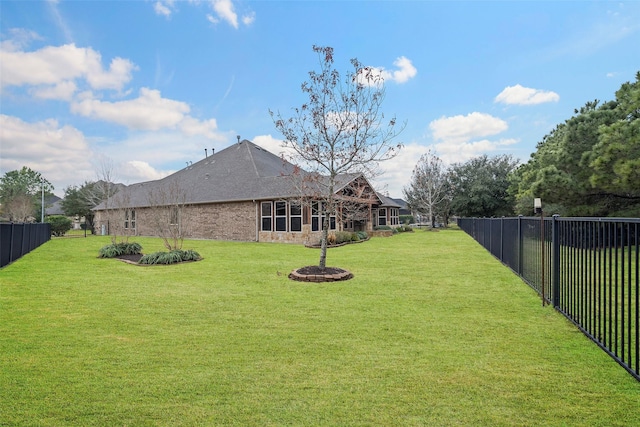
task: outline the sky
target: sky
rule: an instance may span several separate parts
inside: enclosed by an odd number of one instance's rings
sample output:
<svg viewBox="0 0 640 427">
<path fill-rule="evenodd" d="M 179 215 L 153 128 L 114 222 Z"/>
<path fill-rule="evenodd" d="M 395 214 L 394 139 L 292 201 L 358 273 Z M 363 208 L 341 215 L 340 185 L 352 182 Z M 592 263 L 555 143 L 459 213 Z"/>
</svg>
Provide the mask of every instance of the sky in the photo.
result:
<svg viewBox="0 0 640 427">
<path fill-rule="evenodd" d="M 384 78 L 385 96 L 381 111 L 407 125 L 394 142 L 404 144 L 396 158 L 380 164 L 382 174 L 372 180 L 378 191 L 399 198 L 421 156 L 431 150 L 447 164 L 463 162 L 480 155 L 510 155 L 525 163 L 543 138 L 589 100 L 611 101 L 622 83 L 633 80 L 640 69 L 640 1 L 331 1 L 152 0 L 108 1 L 0 1 L 0 175 L 26 166 L 41 173 L 55 188 L 54 193 L 63 197 L 65 188 L 100 178 L 106 164 L 117 182 L 128 184 L 161 178 L 211 154 L 237 142 L 237 135 L 280 155 L 282 141 L 268 110 L 288 116 L 306 101 L 300 85 L 320 66 L 313 45 L 333 47 L 336 69 L 343 74 L 352 70 L 349 59 L 356 58 L 365 65 L 376 68 Z"/>
</svg>

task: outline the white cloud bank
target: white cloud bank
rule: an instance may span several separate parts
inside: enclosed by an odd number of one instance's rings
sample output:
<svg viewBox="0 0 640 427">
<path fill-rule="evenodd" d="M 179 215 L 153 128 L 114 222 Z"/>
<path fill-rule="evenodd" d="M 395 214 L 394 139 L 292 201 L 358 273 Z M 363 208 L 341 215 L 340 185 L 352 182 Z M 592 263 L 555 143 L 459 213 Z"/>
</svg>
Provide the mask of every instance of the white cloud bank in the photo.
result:
<svg viewBox="0 0 640 427">
<path fill-rule="evenodd" d="M 6 32 L 13 38 L 0 42 L 0 83 L 3 92 L 21 91 L 35 99 L 66 101 L 73 114 L 122 126 L 129 132 L 124 138 L 114 137 L 110 140 L 88 137 L 75 127 L 50 119 L 31 123 L 9 115 L 0 116 L 1 171 L 5 172 L 27 166 L 43 174 L 56 188 L 56 194 L 61 195 L 65 187 L 96 179 L 95 167 L 88 161 L 100 153 L 112 159 L 118 165 L 120 182 L 129 183 L 160 178 L 171 172 L 155 168 L 180 160 L 189 161 L 198 160 L 204 148 L 226 140 L 226 135 L 218 131 L 216 118 L 200 119 L 190 115 L 191 108 L 187 103 L 163 97 L 160 91 L 141 87 L 137 97 L 125 99 L 131 91 L 127 87 L 137 66 L 127 59 L 115 58 L 105 69 L 100 53 L 90 48 L 83 48 L 70 44 L 59 46 L 48 46 L 34 51 L 25 51 L 30 41 L 39 39 L 38 34 L 24 30 L 13 29 Z M 102 99 L 115 91 L 118 101 L 108 101 Z"/>
<path fill-rule="evenodd" d="M 2 144 L 2 155 L 0 159 L 0 169 L 3 174 L 12 170 L 20 170 L 24 165 L 39 172 L 56 187 L 56 194 L 62 195 L 64 187 L 74 184 L 81 184 L 83 177 L 90 178 L 93 174 L 93 169 L 90 162 L 91 152 L 88 142 L 82 132 L 69 125 L 60 126 L 57 121 L 52 119 L 32 123 L 26 122 L 18 118 L 2 114 L 0 118 L 0 140 Z"/>
<path fill-rule="evenodd" d="M 91 89 L 100 90 L 110 89 L 120 91 L 131 80 L 133 71 L 137 69 L 136 65 L 127 59 L 117 57 L 112 60 L 108 69 L 103 68 L 101 54 L 90 48 L 81 48 L 71 44 L 59 46 L 48 46 L 36 51 L 28 52 L 16 48 L 20 45 L 10 42 L 0 45 L 0 54 L 3 58 L 0 62 L 0 83 L 1 87 L 16 86 L 29 86 L 36 87 L 50 99 L 57 91 L 63 99 L 68 99 L 71 86 L 78 78 L 86 81 Z"/>
<path fill-rule="evenodd" d="M 4 90 L 10 87 L 26 87 L 28 92 L 32 97 L 47 100 L 69 101 L 71 113 L 120 125 L 132 130 L 157 131 L 163 129 L 177 129 L 187 136 L 201 135 L 213 140 L 220 139 L 217 129 L 217 122 L 214 118 L 201 120 L 190 116 L 190 107 L 187 103 L 162 97 L 160 91 L 141 87 L 137 98 L 112 102 L 100 99 L 104 90 L 116 91 L 119 97 L 125 96 L 124 90 L 132 78 L 133 71 L 139 68 L 130 60 L 118 57 L 112 59 L 109 68 L 103 67 L 101 54 L 90 48 L 83 48 L 70 44 L 59 46 L 49 46 L 33 51 L 24 51 L 24 46 L 38 37 L 35 33 L 15 29 L 9 32 L 16 38 L 4 41 L 0 46 L 0 84 Z"/>
<path fill-rule="evenodd" d="M 432 121 L 429 125 L 435 141 L 434 147 L 440 158 L 446 163 L 462 162 L 484 153 L 497 150 L 518 142 L 518 140 L 503 138 L 495 140 L 486 139 L 486 137 L 496 135 L 508 130 L 508 124 L 503 120 L 485 113 L 474 112 L 465 116 L 461 115 L 445 117 Z"/>
<path fill-rule="evenodd" d="M 524 87 L 517 83 L 515 86 L 508 86 L 499 94 L 498 94 L 494 100 L 495 103 L 501 103 L 509 105 L 533 105 L 551 102 L 558 102 L 560 98 L 558 94 L 552 91 L 548 91 Z"/>
</svg>

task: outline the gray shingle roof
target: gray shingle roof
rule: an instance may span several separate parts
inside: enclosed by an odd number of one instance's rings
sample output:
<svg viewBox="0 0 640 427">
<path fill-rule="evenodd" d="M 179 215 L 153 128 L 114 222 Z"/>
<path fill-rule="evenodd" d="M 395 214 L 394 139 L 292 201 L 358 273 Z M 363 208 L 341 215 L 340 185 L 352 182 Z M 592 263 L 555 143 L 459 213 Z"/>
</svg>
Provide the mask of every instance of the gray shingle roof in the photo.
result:
<svg viewBox="0 0 640 427">
<path fill-rule="evenodd" d="M 149 195 L 154 192 L 159 192 L 171 184 L 184 191 L 185 203 L 193 204 L 285 198 L 300 196 L 299 191 L 290 177 L 295 169 L 294 165 L 247 140 L 243 140 L 162 179 L 129 185 L 120 192 L 121 200 L 126 200 L 123 207 L 143 207 L 151 205 Z M 336 191 L 360 174 L 346 174 L 338 177 Z M 104 209 L 104 202 L 94 209 L 97 210 Z M 301 171 L 302 175 L 309 172 Z"/>
</svg>

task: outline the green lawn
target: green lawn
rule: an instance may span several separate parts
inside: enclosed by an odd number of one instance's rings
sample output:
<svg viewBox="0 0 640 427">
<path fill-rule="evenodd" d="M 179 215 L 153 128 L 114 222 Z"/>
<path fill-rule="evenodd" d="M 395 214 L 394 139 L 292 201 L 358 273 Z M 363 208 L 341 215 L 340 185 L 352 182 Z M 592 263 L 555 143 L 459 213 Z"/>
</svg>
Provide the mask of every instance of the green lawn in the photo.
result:
<svg viewBox="0 0 640 427">
<path fill-rule="evenodd" d="M 317 262 L 318 251 L 295 245 L 198 241 L 185 242 L 184 249 L 196 249 L 205 260 L 176 266 L 140 267 L 97 257 L 98 249 L 110 241 L 104 237 L 53 240 L 0 271 L 0 425 L 28 426 L 261 425 L 352 425 L 623 426 L 640 425 L 640 384 L 552 308 L 542 307 L 537 295 L 461 230 L 436 232 L 418 231 L 328 250 L 328 265 L 350 269 L 356 278 L 345 282 L 310 284 L 290 281 L 286 276 L 292 269 Z M 138 238 L 147 253 L 163 249 L 160 239 Z"/>
</svg>

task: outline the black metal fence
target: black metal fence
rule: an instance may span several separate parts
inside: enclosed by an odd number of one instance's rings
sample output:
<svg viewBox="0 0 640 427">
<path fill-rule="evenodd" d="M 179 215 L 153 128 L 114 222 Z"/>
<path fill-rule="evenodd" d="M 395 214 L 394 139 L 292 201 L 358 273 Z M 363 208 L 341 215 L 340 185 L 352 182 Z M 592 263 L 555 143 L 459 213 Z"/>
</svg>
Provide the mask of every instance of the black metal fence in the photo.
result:
<svg viewBox="0 0 640 427">
<path fill-rule="evenodd" d="M 458 218 L 458 226 L 471 236 L 516 273 L 528 284 L 541 295 L 543 302 L 551 304 L 636 378 L 640 379 L 640 219 L 592 218 L 565 218 L 555 216 L 546 218 L 534 217 L 502 218 Z"/>
<path fill-rule="evenodd" d="M 5 266 L 16 260 L 51 239 L 51 227 L 49 223 L 0 223 L 0 268 Z"/>
</svg>

